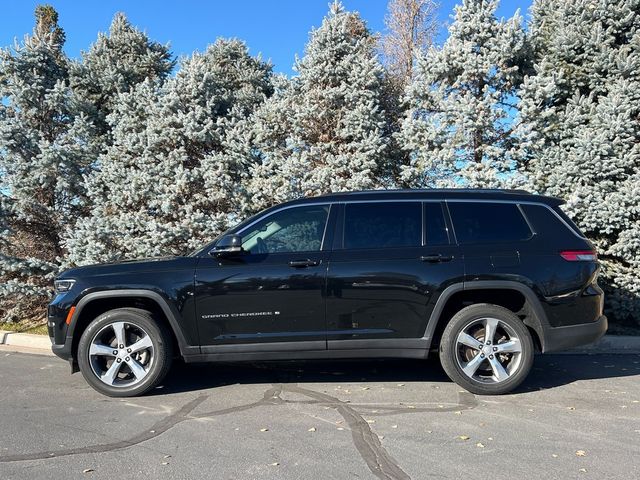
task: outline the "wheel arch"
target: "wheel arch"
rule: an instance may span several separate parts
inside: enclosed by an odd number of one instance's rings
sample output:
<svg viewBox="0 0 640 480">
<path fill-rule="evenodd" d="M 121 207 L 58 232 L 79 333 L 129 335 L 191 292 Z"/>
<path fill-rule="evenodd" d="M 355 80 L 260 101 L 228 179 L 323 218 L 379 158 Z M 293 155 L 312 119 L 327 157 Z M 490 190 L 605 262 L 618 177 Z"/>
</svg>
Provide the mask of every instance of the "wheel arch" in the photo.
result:
<svg viewBox="0 0 640 480">
<path fill-rule="evenodd" d="M 450 285 L 440 295 L 429 319 L 424 336 L 430 349 L 436 346 L 443 331 L 448 321 L 455 313 L 468 304 L 481 303 L 492 303 L 507 308 L 520 316 L 523 322 L 530 330 L 537 348 L 544 352 L 544 327 L 547 323 L 546 315 L 538 298 L 530 287 L 517 281 L 501 280 L 480 280 L 482 281 L 462 282 Z"/>
<path fill-rule="evenodd" d="M 71 338 L 72 342 L 71 353 L 73 359 L 77 358 L 78 343 L 83 332 L 91 322 L 99 315 L 109 310 L 120 308 L 142 308 L 153 312 L 159 320 L 164 322 L 172 334 L 174 345 L 182 356 L 191 353 L 199 353 L 199 347 L 190 346 L 181 329 L 179 320 L 180 316 L 160 294 L 151 290 L 139 289 L 127 289 L 125 290 L 113 290 L 94 292 L 85 295 L 76 306 L 67 333 L 67 338 Z"/>
</svg>

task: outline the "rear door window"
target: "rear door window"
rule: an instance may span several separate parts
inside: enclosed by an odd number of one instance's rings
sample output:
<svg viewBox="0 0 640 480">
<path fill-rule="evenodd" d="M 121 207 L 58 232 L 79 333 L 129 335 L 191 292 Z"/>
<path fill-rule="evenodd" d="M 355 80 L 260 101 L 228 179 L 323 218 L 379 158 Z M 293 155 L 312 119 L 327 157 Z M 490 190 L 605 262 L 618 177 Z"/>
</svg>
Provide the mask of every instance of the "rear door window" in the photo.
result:
<svg viewBox="0 0 640 480">
<path fill-rule="evenodd" d="M 449 235 L 447 226 L 443 212 L 442 204 L 439 202 L 426 202 L 424 205 L 425 215 L 426 245 L 430 246 L 441 245 L 445 245 L 449 244 Z"/>
<path fill-rule="evenodd" d="M 517 204 L 508 203 L 474 202 L 447 202 L 451 216 L 456 237 L 459 244 L 470 244 L 503 243 L 522 241 L 531 238 L 532 233 Z"/>
<path fill-rule="evenodd" d="M 345 205 L 344 222 L 344 231 L 343 244 L 345 249 L 369 249 L 388 248 L 411 247 L 420 246 L 422 242 L 422 206 L 420 202 L 374 202 L 370 203 L 354 203 Z"/>
</svg>

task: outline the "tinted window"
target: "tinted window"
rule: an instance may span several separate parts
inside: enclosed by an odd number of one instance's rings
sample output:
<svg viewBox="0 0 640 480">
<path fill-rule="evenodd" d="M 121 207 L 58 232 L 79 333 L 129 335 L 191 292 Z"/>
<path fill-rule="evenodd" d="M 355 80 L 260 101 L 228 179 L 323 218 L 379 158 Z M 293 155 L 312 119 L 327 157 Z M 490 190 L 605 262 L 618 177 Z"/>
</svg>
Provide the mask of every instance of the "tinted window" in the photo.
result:
<svg viewBox="0 0 640 480">
<path fill-rule="evenodd" d="M 440 245 L 449 244 L 449 239 L 448 232 L 442 209 L 441 203 L 425 202 L 426 230 L 426 245 Z"/>
<path fill-rule="evenodd" d="M 576 234 L 579 236 L 584 237 L 584 236 L 580 229 L 574 222 L 571 218 L 567 216 L 565 212 L 560 209 L 560 207 L 555 207 L 554 210 L 565 222 L 574 232 Z"/>
<path fill-rule="evenodd" d="M 518 241 L 530 238 L 532 234 L 517 205 L 506 203 L 491 203 L 449 202 L 449 207 L 457 240 L 460 244 L 481 243 L 497 243 Z"/>
<path fill-rule="evenodd" d="M 351 249 L 386 248 L 420 246 L 422 233 L 422 205 L 418 202 L 381 202 L 377 203 L 362 203 L 346 204 L 345 209 L 344 232 L 344 248 Z"/>
<path fill-rule="evenodd" d="M 253 254 L 302 252 L 313 251 L 320 251 L 326 223 L 328 215 L 329 207 L 324 205 L 289 208 L 267 216 L 241 233 L 243 240 L 243 248 Z"/>
<path fill-rule="evenodd" d="M 522 204 L 523 211 L 536 233 L 544 239 L 546 247 L 560 249 L 567 248 L 567 245 L 576 245 L 577 238 L 571 227 L 569 227 L 548 208 L 541 205 L 536 205 Z"/>
</svg>

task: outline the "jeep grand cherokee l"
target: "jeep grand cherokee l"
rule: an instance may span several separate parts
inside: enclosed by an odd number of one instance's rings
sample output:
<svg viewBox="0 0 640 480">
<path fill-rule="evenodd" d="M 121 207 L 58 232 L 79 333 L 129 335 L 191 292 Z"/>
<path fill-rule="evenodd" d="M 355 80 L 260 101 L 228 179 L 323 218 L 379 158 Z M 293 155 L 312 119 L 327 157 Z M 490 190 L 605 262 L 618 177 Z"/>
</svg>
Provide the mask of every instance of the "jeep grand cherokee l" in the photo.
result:
<svg viewBox="0 0 640 480">
<path fill-rule="evenodd" d="M 270 208 L 229 230 L 210 244 L 188 256 L 79 267 L 64 272 L 55 280 L 56 294 L 48 310 L 48 325 L 54 353 L 70 362 L 98 392 L 112 396 L 134 396 L 150 390 L 162 380 L 175 356 L 187 362 L 382 357 L 423 358 L 436 351 L 448 376 L 462 387 L 477 394 L 499 394 L 513 390 L 524 380 L 532 366 L 534 351 L 551 352 L 596 341 L 608 328 L 603 311 L 603 293 L 597 283 L 599 267 L 593 246 L 560 209 L 560 200 L 519 191 L 446 189 L 440 190 L 372 191 L 334 194 L 301 199 Z"/>
</svg>

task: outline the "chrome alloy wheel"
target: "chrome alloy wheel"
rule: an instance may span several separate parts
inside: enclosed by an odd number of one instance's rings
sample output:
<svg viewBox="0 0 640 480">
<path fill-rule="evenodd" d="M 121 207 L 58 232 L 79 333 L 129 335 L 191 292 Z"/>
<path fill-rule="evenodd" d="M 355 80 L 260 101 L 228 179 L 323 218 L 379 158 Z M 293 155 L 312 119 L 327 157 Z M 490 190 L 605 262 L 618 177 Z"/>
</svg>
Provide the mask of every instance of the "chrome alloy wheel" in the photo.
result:
<svg viewBox="0 0 640 480">
<path fill-rule="evenodd" d="M 94 374 L 102 382 L 111 387 L 130 387 L 140 383 L 148 375 L 154 360 L 154 348 L 150 336 L 139 326 L 130 322 L 115 322 L 105 326 L 97 332 L 91 341 L 89 352 L 89 363 Z"/>
<path fill-rule="evenodd" d="M 456 360 L 463 373 L 472 380 L 483 383 L 498 383 L 503 382 L 512 376 L 520 368 L 522 353 L 522 345 L 514 329 L 501 320 L 494 318 L 479 318 L 468 323 L 459 333 L 456 340 Z"/>
</svg>

